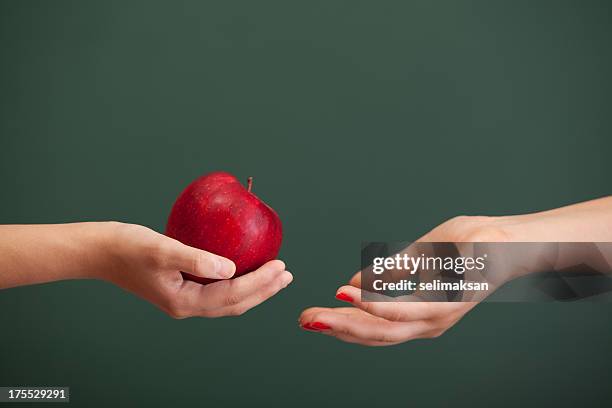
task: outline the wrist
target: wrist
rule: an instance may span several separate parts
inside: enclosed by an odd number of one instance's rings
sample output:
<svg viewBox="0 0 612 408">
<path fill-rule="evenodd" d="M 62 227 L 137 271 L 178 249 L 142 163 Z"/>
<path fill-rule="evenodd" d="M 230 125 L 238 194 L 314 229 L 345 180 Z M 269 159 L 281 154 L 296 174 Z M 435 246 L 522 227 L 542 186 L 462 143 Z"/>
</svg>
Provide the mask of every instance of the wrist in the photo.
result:
<svg viewBox="0 0 612 408">
<path fill-rule="evenodd" d="M 544 238 L 542 229 L 546 227 L 540 222 L 536 222 L 527 215 L 493 217 L 492 222 L 492 227 L 503 240 L 497 241 L 502 243 L 499 247 L 503 253 L 505 267 L 502 274 L 505 281 L 549 269 L 552 261 L 556 254 L 557 248 L 555 242 L 547 242 Z"/>
<path fill-rule="evenodd" d="M 83 223 L 84 229 L 79 238 L 84 244 L 87 254 L 86 259 L 88 259 L 89 265 L 85 265 L 81 270 L 86 274 L 85 278 L 105 280 L 110 281 L 118 268 L 120 261 L 120 254 L 118 240 L 123 223 L 112 221 L 100 222 Z"/>
</svg>

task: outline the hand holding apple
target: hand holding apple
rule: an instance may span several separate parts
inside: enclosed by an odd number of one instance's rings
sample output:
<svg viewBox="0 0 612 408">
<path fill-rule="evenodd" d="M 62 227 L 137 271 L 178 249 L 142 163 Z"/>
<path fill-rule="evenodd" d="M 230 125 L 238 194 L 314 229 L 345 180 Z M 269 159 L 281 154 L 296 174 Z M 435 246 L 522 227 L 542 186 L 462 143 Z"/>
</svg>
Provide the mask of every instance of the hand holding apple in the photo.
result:
<svg viewBox="0 0 612 408">
<path fill-rule="evenodd" d="M 283 262 L 278 260 L 270 261 L 251 273 L 236 279 L 228 280 L 234 274 L 235 266 L 230 260 L 202 250 L 188 246 L 140 225 L 116 223 L 111 234 L 108 262 L 101 277 L 149 301 L 174 318 L 235 316 L 240 315 L 274 295 L 292 281 L 292 275 L 286 270 Z M 224 279 L 213 283 L 204 285 L 183 279 L 180 270 L 202 279 Z"/>
<path fill-rule="evenodd" d="M 3 261 L 0 270 L 0 289 L 39 283 L 70 279 L 99 279 L 108 281 L 129 291 L 147 300 L 175 318 L 183 318 L 192 316 L 215 317 L 241 314 L 272 296 L 291 282 L 292 277 L 281 261 L 275 260 L 265 264 L 253 272 L 236 279 L 226 279 L 234 275 L 235 267 L 232 261 L 206 251 L 191 247 L 143 226 L 116 222 L 83 222 L 85 223 L 30 225 L 0 225 L 0 257 Z M 223 280 L 207 285 L 203 285 L 182 279 L 180 270 L 202 278 Z"/>
</svg>

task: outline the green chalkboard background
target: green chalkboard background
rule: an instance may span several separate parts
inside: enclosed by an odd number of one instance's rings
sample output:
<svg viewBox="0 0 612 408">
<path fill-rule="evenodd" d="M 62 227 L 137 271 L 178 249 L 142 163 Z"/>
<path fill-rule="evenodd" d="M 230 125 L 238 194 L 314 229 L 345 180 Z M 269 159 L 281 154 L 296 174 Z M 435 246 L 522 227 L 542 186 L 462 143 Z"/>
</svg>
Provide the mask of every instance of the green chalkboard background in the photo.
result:
<svg viewBox="0 0 612 408">
<path fill-rule="evenodd" d="M 93 407 L 126 406 L 465 406 L 610 406 L 612 351 L 612 304 L 482 304 L 441 338 L 379 349 L 354 346 L 298 329 L 296 318 L 305 306 L 335 305 L 334 292 L 359 266 L 360 241 L 411 240 L 451 216 L 462 214 L 512 214 L 549 208 L 610 194 L 612 179 L 612 5 L 606 1 L 161 1 L 0 1 L 0 223 L 46 223 L 111 219 L 143 224 L 161 231 L 174 198 L 194 177 L 218 168 L 255 179 L 254 191 L 278 210 L 286 231 L 281 255 L 296 278 L 292 286 L 278 296 L 240 318 L 172 320 L 150 305 L 106 283 L 91 281 L 65 282 L 0 291 L 0 385 L 70 385 L 72 405 Z"/>
</svg>

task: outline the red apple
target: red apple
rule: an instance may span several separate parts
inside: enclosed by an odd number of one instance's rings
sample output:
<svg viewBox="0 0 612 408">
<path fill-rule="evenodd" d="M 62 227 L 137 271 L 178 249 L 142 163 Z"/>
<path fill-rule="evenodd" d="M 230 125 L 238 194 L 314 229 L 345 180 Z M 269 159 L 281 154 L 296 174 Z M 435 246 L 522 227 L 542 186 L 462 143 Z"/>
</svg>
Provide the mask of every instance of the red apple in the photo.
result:
<svg viewBox="0 0 612 408">
<path fill-rule="evenodd" d="M 277 256 L 281 245 L 282 237 L 282 224 L 276 212 L 251 192 L 252 178 L 248 178 L 248 188 L 244 187 L 233 175 L 225 172 L 214 172 L 196 179 L 182 192 L 174 204 L 169 217 L 165 234 L 184 243 L 231 259 L 237 265 L 234 278 L 256 269 Z M 184 278 L 205 284 L 214 281 L 183 273 Z"/>
</svg>

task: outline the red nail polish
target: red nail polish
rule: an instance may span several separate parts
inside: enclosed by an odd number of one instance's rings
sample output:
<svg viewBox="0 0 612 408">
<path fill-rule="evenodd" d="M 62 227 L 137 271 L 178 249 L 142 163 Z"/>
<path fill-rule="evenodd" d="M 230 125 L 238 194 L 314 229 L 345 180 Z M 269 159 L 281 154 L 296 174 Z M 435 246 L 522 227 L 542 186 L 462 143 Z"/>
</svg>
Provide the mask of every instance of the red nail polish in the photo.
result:
<svg viewBox="0 0 612 408">
<path fill-rule="evenodd" d="M 310 323 L 305 323 L 301 325 L 302 328 L 308 330 L 315 330 L 311 325 Z"/>
<path fill-rule="evenodd" d="M 330 329 L 332 328 L 328 325 L 320 322 L 314 322 L 309 325 L 315 330 L 325 330 Z"/>
<path fill-rule="evenodd" d="M 331 327 L 323 323 L 319 322 L 315 322 L 309 323 L 308 322 L 301 325 L 302 328 L 307 330 L 314 331 L 326 330 L 331 328 Z"/>
<path fill-rule="evenodd" d="M 353 298 L 349 296 L 344 293 L 341 292 L 337 294 L 336 295 L 335 297 L 339 300 L 349 302 L 353 302 Z"/>
</svg>

